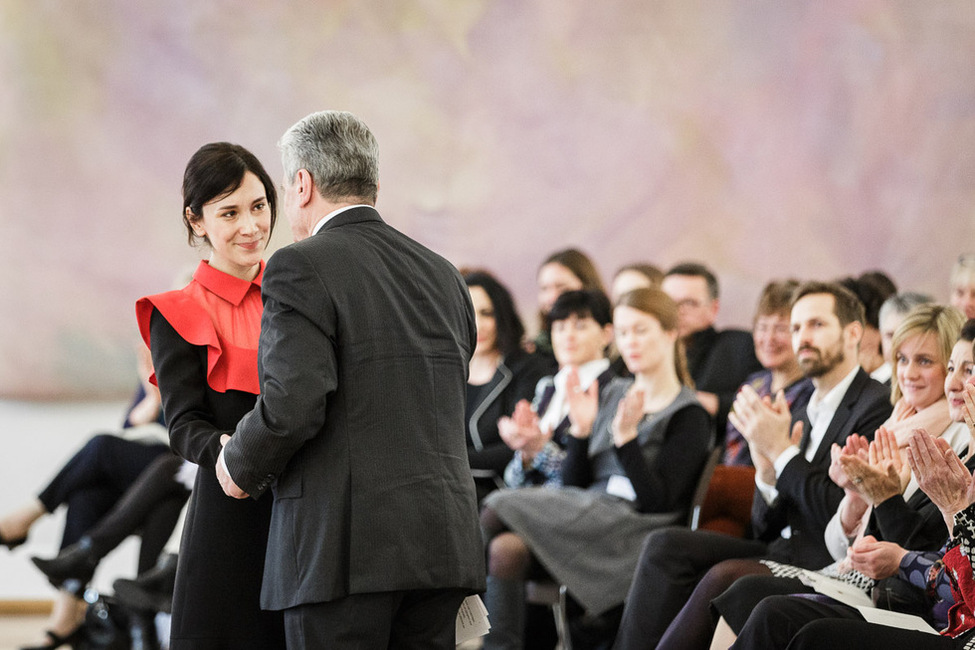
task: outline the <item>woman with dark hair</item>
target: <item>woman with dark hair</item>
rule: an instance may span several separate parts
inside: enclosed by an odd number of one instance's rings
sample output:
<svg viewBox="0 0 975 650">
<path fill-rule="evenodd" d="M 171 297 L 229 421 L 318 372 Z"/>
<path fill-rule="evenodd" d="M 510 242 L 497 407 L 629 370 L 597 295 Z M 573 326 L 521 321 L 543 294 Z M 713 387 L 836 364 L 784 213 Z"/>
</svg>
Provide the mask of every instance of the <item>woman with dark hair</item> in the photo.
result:
<svg viewBox="0 0 975 650">
<path fill-rule="evenodd" d="M 505 484 L 509 487 L 524 487 L 532 485 L 561 486 L 561 465 L 565 455 L 565 447 L 570 425 L 567 394 L 569 377 L 574 375 L 581 389 L 586 391 L 594 381 L 601 391 L 615 375 L 605 354 L 612 340 L 612 312 L 608 298 L 600 291 L 568 291 L 559 296 L 550 312 L 553 349 L 560 368 L 556 374 L 542 378 L 536 385 L 534 400 L 530 403 L 526 400 L 519 401 L 512 416 L 499 419 L 499 428 L 502 438 L 515 453 L 504 474 Z"/>
<path fill-rule="evenodd" d="M 532 574 L 547 573 L 560 583 L 587 613 L 597 617 L 620 605 L 626 595 L 646 534 L 656 526 L 671 525 L 685 518 L 711 442 L 711 419 L 694 395 L 677 331 L 677 306 L 661 289 L 638 289 L 623 295 L 613 311 L 616 344 L 634 378 L 613 380 L 600 395 L 595 381 L 583 392 L 576 376 L 567 381 L 570 422 L 561 488 L 533 487 L 501 491 L 489 496 L 482 511 L 482 525 L 488 544 L 488 586 L 485 600 L 492 623 L 484 648 L 522 648 L 524 581 Z"/>
<path fill-rule="evenodd" d="M 474 306 L 477 335 L 476 347 L 470 363 L 467 396 L 467 440 L 469 460 L 475 480 L 479 502 L 491 491 L 503 486 L 502 474 L 513 453 L 502 440 L 498 428 L 498 420 L 503 416 L 511 415 L 519 401 L 531 397 L 536 383 L 546 372 L 547 368 L 537 357 L 524 351 L 521 346 L 524 329 L 509 291 L 487 271 L 472 270 L 463 274 Z"/>
<path fill-rule="evenodd" d="M 141 333 L 152 354 L 174 452 L 199 466 L 187 516 L 178 564 L 172 616 L 171 647 L 175 650 L 207 648 L 263 649 L 285 647 L 282 613 L 261 610 L 259 600 L 272 501 L 270 494 L 256 500 L 229 500 L 219 485 L 214 468 L 219 453 L 241 417 L 252 409 L 259 391 L 257 352 L 262 307 L 260 286 L 264 267 L 263 257 L 277 214 L 274 184 L 258 160 L 244 148 L 224 142 L 202 146 L 188 162 L 183 181 L 183 220 L 191 242 L 203 241 L 209 250 L 209 260 L 201 261 L 191 281 L 185 288 L 139 299 L 136 310 Z"/>
</svg>

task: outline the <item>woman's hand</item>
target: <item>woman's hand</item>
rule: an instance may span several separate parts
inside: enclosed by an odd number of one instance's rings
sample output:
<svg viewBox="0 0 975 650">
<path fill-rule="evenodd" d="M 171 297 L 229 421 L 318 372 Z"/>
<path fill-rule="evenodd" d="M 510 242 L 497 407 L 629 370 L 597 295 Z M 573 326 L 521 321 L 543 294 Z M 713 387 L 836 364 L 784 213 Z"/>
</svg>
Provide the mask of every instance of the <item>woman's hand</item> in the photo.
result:
<svg viewBox="0 0 975 650">
<path fill-rule="evenodd" d="M 967 383 L 963 392 L 965 407 L 966 406 L 964 420 L 969 431 L 971 439 L 975 441 L 975 385 Z"/>
<path fill-rule="evenodd" d="M 843 447 L 835 443 L 831 446 L 831 463 L 829 467 L 828 474 L 835 484 L 844 489 L 848 493 L 859 499 L 859 494 L 856 490 L 856 487 L 842 467 L 840 460 L 843 456 L 858 457 L 867 460 L 869 451 L 869 442 L 861 435 L 855 433 L 848 436 Z"/>
<path fill-rule="evenodd" d="M 870 505 L 876 505 L 903 492 L 910 479 L 910 467 L 903 461 L 895 435 L 884 427 L 877 429 L 875 440 L 869 444 L 868 457 L 866 461 L 860 456 L 842 456 L 839 461 L 852 486 Z"/>
<path fill-rule="evenodd" d="M 552 437 L 552 430 L 542 431 L 539 425 L 539 419 L 527 400 L 521 400 L 517 404 L 511 417 L 501 417 L 498 422 L 499 434 L 503 441 L 512 449 L 516 451 L 521 451 L 523 461 L 528 462 L 539 452 Z"/>
<path fill-rule="evenodd" d="M 566 400 L 568 404 L 570 423 L 569 434 L 576 438 L 583 439 L 587 438 L 591 435 L 593 426 L 598 408 L 598 382 L 592 382 L 587 391 L 582 390 L 577 371 L 573 368 L 569 372 L 566 382 Z"/>
<path fill-rule="evenodd" d="M 908 551 L 896 544 L 889 542 L 878 541 L 872 536 L 866 536 L 855 542 L 848 552 L 848 557 L 853 568 L 873 579 L 878 580 L 897 575 L 900 563 Z"/>
<path fill-rule="evenodd" d="M 637 427 L 644 414 L 644 404 L 645 392 L 633 385 L 618 405 L 617 411 L 613 421 L 612 428 L 614 443 L 616 447 L 621 447 L 637 437 Z"/>
<path fill-rule="evenodd" d="M 972 476 L 944 439 L 935 439 L 923 430 L 915 429 L 908 438 L 908 462 L 920 487 L 928 496 L 941 512 L 949 531 L 953 530 L 954 515 L 964 509 L 975 500 L 975 484 Z"/>
</svg>

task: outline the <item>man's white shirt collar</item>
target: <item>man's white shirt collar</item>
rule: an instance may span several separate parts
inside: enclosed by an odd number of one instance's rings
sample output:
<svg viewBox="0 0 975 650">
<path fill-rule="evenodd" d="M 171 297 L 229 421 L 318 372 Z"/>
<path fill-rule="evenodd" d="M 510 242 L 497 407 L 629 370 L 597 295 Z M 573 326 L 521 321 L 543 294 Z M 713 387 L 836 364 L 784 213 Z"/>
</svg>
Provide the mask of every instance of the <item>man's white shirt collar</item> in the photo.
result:
<svg viewBox="0 0 975 650">
<path fill-rule="evenodd" d="M 365 204 L 357 204 L 340 208 L 331 212 L 317 222 L 311 233 L 312 236 L 318 233 L 327 222 L 334 217 L 343 212 L 354 208 L 365 207 L 375 207 Z"/>
<path fill-rule="evenodd" d="M 814 427 L 819 414 L 824 412 L 831 413 L 835 412 L 860 369 L 860 365 L 856 365 L 847 376 L 846 376 L 824 396 L 818 388 L 813 393 L 807 406 L 807 415 L 810 420 L 810 422 Z"/>
</svg>

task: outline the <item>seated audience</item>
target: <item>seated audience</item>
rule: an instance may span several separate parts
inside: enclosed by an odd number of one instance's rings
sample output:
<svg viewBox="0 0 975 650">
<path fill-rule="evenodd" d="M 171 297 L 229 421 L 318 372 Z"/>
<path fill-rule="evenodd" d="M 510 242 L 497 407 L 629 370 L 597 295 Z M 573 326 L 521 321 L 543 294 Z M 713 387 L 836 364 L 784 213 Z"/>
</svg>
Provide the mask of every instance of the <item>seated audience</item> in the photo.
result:
<svg viewBox="0 0 975 650">
<path fill-rule="evenodd" d="M 563 489 L 538 487 L 498 491 L 486 499 L 481 519 L 488 545 L 488 587 L 485 599 L 492 626 L 484 648 L 521 648 L 525 579 L 543 571 L 565 586 L 573 599 L 589 614 L 597 616 L 619 605 L 625 596 L 643 537 L 653 528 L 685 519 L 698 478 L 707 456 L 711 435 L 709 418 L 691 391 L 679 336 L 677 306 L 661 289 L 639 289 L 623 295 L 614 310 L 615 341 L 634 378 L 613 380 L 600 397 L 595 383 L 583 392 L 576 371 L 567 377 L 570 422 L 567 454 L 562 467 Z"/>
<path fill-rule="evenodd" d="M 789 317 L 792 295 L 799 284 L 796 280 L 770 282 L 763 290 L 754 319 L 753 336 L 756 355 L 764 369 L 748 376 L 743 384 L 752 388 L 759 396 L 772 398 L 782 390 L 790 409 L 794 412 L 805 407 L 813 391 L 812 381 L 803 375 L 792 347 Z M 698 518 L 698 528 L 726 533 L 738 537 L 745 537 L 748 533 L 754 484 L 754 471 L 747 443 L 741 433 L 729 422 L 725 430 L 722 464 L 716 467 L 710 481 L 706 499 Z"/>
<path fill-rule="evenodd" d="M 540 266 L 537 275 L 539 316 L 539 330 L 534 341 L 534 352 L 551 359 L 553 367 L 555 366 L 549 334 L 550 325 L 547 316 L 556 299 L 561 293 L 571 290 L 597 290 L 605 293 L 605 288 L 595 265 L 587 255 L 578 249 L 570 248 L 557 251 L 548 256 Z"/>
<path fill-rule="evenodd" d="M 891 578 L 926 601 L 924 616 L 941 635 L 867 622 L 858 610 L 831 599 L 799 596 L 772 596 L 764 598 L 748 618 L 732 648 L 758 650 L 779 649 L 808 650 L 814 648 L 885 650 L 892 648 L 910 648 L 920 650 L 959 650 L 970 647 L 975 639 L 975 561 L 971 550 L 975 542 L 975 510 L 971 459 L 964 464 L 946 443 L 918 430 L 909 435 L 908 461 L 920 487 L 938 508 L 944 521 L 951 528 L 952 534 L 938 552 L 930 553 L 909 551 L 896 544 L 865 538 L 850 558 L 856 568 L 876 579 Z M 975 393 L 969 385 L 967 392 L 971 397 Z"/>
<path fill-rule="evenodd" d="M 502 439 L 515 452 L 504 473 L 505 483 L 508 487 L 523 487 L 531 485 L 561 486 L 561 473 L 570 422 L 566 385 L 569 375 L 574 373 L 578 376 L 580 389 L 584 391 L 595 381 L 601 391 L 613 376 L 606 353 L 613 336 L 610 305 L 606 296 L 598 291 L 568 291 L 559 296 L 549 313 L 552 330 L 552 346 L 560 367 L 558 373 L 541 379 L 536 386 L 534 401 L 530 404 L 526 399 L 517 403 L 513 415 L 500 418 L 498 426 Z"/>
<path fill-rule="evenodd" d="M 867 458 L 862 457 L 868 445 L 860 436 L 851 436 L 843 450 L 834 449 L 830 476 L 846 493 L 826 530 L 825 541 L 835 562 L 820 571 L 867 592 L 874 586 L 873 580 L 853 570 L 847 559 L 850 548 L 865 536 L 922 551 L 935 551 L 943 542 L 948 531 L 937 509 L 918 487 L 900 450 L 906 447 L 910 432 L 916 429 L 931 431 L 957 452 L 969 449 L 971 438 L 963 420 L 965 414 L 964 403 L 948 403 L 963 387 L 963 378 L 952 368 L 971 367 L 974 322 L 959 334 L 963 316 L 955 308 L 938 305 L 922 305 L 911 312 L 902 323 L 895 336 L 896 373 L 893 384 L 894 414 L 878 431 Z M 768 570 L 741 578 L 712 602 L 713 608 L 726 619 L 731 631 L 739 631 L 749 613 L 765 595 L 810 592 L 796 577 L 799 569 L 763 560 Z"/>
<path fill-rule="evenodd" d="M 468 455 L 476 486 L 479 503 L 490 491 L 503 486 L 503 472 L 514 454 L 501 438 L 498 426 L 499 417 L 510 415 L 519 401 L 530 398 L 539 379 L 546 374 L 547 366 L 540 358 L 525 351 L 521 346 L 524 329 L 511 296 L 507 289 L 488 272 L 471 270 L 463 274 L 473 302 L 477 332 L 476 348 L 470 363 L 466 409 Z"/>
<path fill-rule="evenodd" d="M 695 620 L 674 622 L 671 631 L 685 627 L 690 634 L 703 628 L 705 638 L 710 638 L 710 601 L 736 579 L 735 565 L 723 561 L 741 558 L 765 558 L 815 569 L 828 564 L 831 558 L 823 540 L 824 529 L 844 494 L 828 477 L 831 444 L 843 444 L 852 432 L 873 432 L 892 413 L 888 389 L 868 377 L 858 364 L 857 350 L 863 326 L 863 306 L 853 293 L 834 283 L 809 282 L 798 287 L 791 306 L 792 342 L 804 374 L 812 379 L 815 389 L 806 408 L 791 414 L 783 395 L 766 401 L 745 385 L 735 403 L 735 426 L 745 435 L 756 470 L 752 517 L 753 539 L 739 539 L 719 533 L 675 527 L 654 531 L 647 537 L 627 599 L 616 647 L 621 648 L 655 648 L 685 604 L 689 604 L 681 616 Z"/>
<path fill-rule="evenodd" d="M 950 282 L 950 304 L 962 311 L 968 318 L 975 318 L 975 254 L 967 253 L 959 256 L 951 271 Z"/>
<path fill-rule="evenodd" d="M 151 568 L 156 562 L 171 534 L 190 494 L 192 484 L 178 478 L 180 470 L 185 464 L 195 476 L 196 466 L 172 454 L 164 454 L 155 459 L 141 474 L 108 514 L 75 543 L 64 549 L 53 559 L 31 558 L 35 565 L 46 575 L 53 585 L 80 593 L 91 579 L 100 561 L 130 535 L 142 533 L 140 573 Z"/>
<path fill-rule="evenodd" d="M 762 291 L 753 325 L 753 338 L 755 353 L 763 369 L 748 376 L 743 384 L 749 386 L 761 397 L 772 397 L 783 391 L 790 408 L 794 412 L 805 407 L 813 391 L 812 381 L 803 375 L 791 342 L 790 312 L 793 293 L 800 284 L 794 280 L 769 282 Z M 730 466 L 753 466 L 746 442 L 739 431 L 729 421 L 725 432 L 723 464 Z"/>
<path fill-rule="evenodd" d="M 662 283 L 663 290 L 677 303 L 680 317 L 680 335 L 686 350 L 689 371 L 696 387 L 698 399 L 713 417 L 716 431 L 723 436 L 727 422 L 727 415 L 737 390 L 748 375 L 761 369 L 755 355 L 751 334 L 740 330 L 728 329 L 718 332 L 714 326 L 720 307 L 718 281 L 714 274 L 702 264 L 686 262 L 672 267 L 667 273 Z"/>
<path fill-rule="evenodd" d="M 152 368 L 148 350 L 141 350 L 138 359 L 140 384 L 124 421 L 122 431 L 116 434 L 103 433 L 94 436 L 67 462 L 36 498 L 0 517 L 0 545 L 12 549 L 24 543 L 33 525 L 44 515 L 52 513 L 62 504 L 68 507 L 60 549 L 73 545 L 107 513 L 145 469 L 159 456 L 170 453 L 158 389 L 148 381 Z M 78 640 L 85 608 L 85 604 L 78 593 L 60 589 L 55 597 L 52 611 L 45 625 L 45 639 L 31 648 L 55 648 Z M 151 552 L 145 552 L 139 559 L 150 566 L 156 561 Z"/>
</svg>

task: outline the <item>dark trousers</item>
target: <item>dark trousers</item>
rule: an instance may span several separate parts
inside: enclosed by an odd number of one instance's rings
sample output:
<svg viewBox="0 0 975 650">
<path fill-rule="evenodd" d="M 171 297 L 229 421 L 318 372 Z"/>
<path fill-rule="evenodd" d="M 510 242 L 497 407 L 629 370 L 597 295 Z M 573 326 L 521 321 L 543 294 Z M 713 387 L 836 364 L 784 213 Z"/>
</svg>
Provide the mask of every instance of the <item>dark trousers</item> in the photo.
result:
<svg viewBox="0 0 975 650">
<path fill-rule="evenodd" d="M 48 511 L 53 512 L 59 505 L 66 504 L 68 508 L 61 548 L 75 543 L 106 514 L 141 473 L 158 455 L 168 452 L 169 446 L 162 443 L 145 443 L 130 441 L 111 434 L 99 434 L 91 438 L 64 466 L 45 489 L 39 494 L 39 499 Z"/>
<path fill-rule="evenodd" d="M 826 648 L 833 650 L 888 650 L 892 648 L 909 648 L 913 650 L 949 650 L 963 647 L 964 642 L 926 633 L 907 631 L 891 627 L 867 623 L 855 609 L 834 602 L 830 603 L 798 596 L 771 596 L 762 600 L 749 617 L 732 648 L 736 650 L 808 650 Z"/>
<path fill-rule="evenodd" d="M 98 557 L 104 557 L 129 536 L 138 532 L 141 538 L 138 572 L 142 573 L 155 565 L 159 556 L 169 539 L 181 512 L 190 494 L 190 490 L 184 485 L 176 481 L 175 475 L 184 461 L 173 453 L 164 453 L 155 458 L 138 477 L 110 511 L 87 533 L 92 542 L 92 549 Z"/>
<path fill-rule="evenodd" d="M 724 560 L 762 557 L 767 547 L 761 542 L 736 538 L 722 534 L 670 526 L 653 532 L 646 538 L 628 596 L 615 646 L 617 650 L 655 649 L 668 627 L 691 596 L 700 581 L 711 568 Z M 713 628 L 709 610 L 705 610 L 705 625 Z"/>
<path fill-rule="evenodd" d="M 287 647 L 291 650 L 338 648 L 345 650 L 371 650 L 400 649 L 452 650 L 456 647 L 455 636 L 455 621 L 460 605 L 470 591 L 459 589 L 400 591 L 351 595 L 335 601 L 303 605 L 288 609 L 284 612 Z"/>
</svg>

